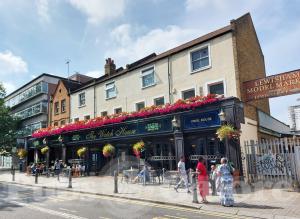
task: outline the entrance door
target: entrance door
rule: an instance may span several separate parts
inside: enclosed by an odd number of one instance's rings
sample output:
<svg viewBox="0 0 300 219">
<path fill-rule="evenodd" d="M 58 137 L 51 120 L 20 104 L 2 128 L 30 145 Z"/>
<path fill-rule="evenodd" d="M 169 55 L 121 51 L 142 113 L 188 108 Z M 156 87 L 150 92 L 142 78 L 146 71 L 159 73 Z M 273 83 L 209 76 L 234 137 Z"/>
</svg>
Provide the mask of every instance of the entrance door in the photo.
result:
<svg viewBox="0 0 300 219">
<path fill-rule="evenodd" d="M 90 156 L 90 172 L 95 173 L 93 174 L 98 175 L 99 171 L 100 171 L 101 163 L 100 164 L 101 159 L 100 152 L 98 151 L 91 151 Z"/>
</svg>

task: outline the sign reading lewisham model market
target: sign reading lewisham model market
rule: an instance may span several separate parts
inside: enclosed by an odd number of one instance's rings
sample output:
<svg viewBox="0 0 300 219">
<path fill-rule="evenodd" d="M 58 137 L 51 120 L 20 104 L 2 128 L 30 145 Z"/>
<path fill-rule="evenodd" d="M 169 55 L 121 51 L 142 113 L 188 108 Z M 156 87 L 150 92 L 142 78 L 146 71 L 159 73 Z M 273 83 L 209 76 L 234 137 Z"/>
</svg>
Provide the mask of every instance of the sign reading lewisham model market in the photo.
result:
<svg viewBox="0 0 300 219">
<path fill-rule="evenodd" d="M 266 98 L 275 97 L 293 94 L 298 93 L 300 93 L 300 70 L 296 70 L 294 71 L 288 72 L 275 75 L 264 78 L 243 82 L 245 101 L 249 101 L 254 100 Z"/>
</svg>

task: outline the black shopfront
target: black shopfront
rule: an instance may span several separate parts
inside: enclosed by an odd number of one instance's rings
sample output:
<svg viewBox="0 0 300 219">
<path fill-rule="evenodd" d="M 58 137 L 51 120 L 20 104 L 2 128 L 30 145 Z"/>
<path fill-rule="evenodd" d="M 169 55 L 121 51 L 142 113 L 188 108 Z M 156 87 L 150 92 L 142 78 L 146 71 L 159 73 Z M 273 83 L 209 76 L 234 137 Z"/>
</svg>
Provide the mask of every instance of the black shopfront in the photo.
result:
<svg viewBox="0 0 300 219">
<path fill-rule="evenodd" d="M 241 102 L 236 98 L 228 98 L 211 104 L 192 110 L 140 119 L 134 119 L 124 122 L 116 124 L 112 124 L 93 129 L 65 133 L 60 136 L 53 136 L 46 138 L 47 144 L 50 148 L 48 157 L 50 164 L 53 159 L 60 159 L 68 163 L 73 159 L 78 159 L 77 150 L 82 147 L 87 147 L 87 152 L 83 159 L 87 164 L 89 172 L 98 174 L 105 173 L 107 167 L 110 162 L 117 163 L 119 171 L 132 167 L 136 167 L 145 161 L 155 168 L 164 168 L 168 170 L 172 170 L 176 169 L 176 163 L 183 154 L 186 158 L 188 167 L 195 168 L 198 157 L 202 156 L 207 159 L 208 165 L 213 162 L 218 162 L 222 156 L 227 156 L 241 170 L 241 157 L 239 141 L 229 141 L 225 143 L 219 140 L 216 135 L 216 131 L 221 125 L 219 114 L 222 109 L 225 113 L 227 122 L 239 129 L 240 124 L 244 122 L 243 108 Z M 137 159 L 134 155 L 132 147 L 135 143 L 142 140 L 145 144 L 145 149 L 142 153 L 141 159 Z M 116 149 L 115 155 L 112 159 L 103 157 L 102 148 L 107 143 L 113 145 Z M 42 146 L 45 139 L 35 139 Z"/>
</svg>

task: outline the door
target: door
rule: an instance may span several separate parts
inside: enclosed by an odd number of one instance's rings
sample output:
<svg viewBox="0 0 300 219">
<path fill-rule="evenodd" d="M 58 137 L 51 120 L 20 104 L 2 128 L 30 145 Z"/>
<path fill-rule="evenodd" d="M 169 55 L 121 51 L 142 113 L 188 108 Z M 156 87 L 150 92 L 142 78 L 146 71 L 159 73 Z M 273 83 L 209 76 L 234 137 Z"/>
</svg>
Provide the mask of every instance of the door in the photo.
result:
<svg viewBox="0 0 300 219">
<path fill-rule="evenodd" d="M 100 152 L 98 151 L 91 151 L 90 158 L 90 172 L 95 173 L 95 176 L 96 174 L 97 176 L 100 171 L 101 164 L 100 159 L 101 159 Z"/>
</svg>

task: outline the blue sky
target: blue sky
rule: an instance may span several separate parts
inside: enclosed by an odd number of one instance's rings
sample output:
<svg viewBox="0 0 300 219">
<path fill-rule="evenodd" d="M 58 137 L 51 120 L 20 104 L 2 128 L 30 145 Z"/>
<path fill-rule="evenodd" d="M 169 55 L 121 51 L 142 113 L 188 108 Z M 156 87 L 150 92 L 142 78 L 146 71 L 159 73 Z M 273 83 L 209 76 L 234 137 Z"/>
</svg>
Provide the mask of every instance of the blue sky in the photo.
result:
<svg viewBox="0 0 300 219">
<path fill-rule="evenodd" d="M 235 0 L 13 0 L 0 0 L 0 78 L 9 93 L 43 72 L 67 76 L 66 59 L 71 59 L 70 72 L 73 73 L 77 71 L 92 76 L 102 75 L 105 58 L 112 57 L 119 67 L 124 65 L 153 52 L 159 53 L 187 41 L 223 26 L 228 25 L 230 20 L 239 17 L 247 12 L 251 13 L 265 57 L 266 69 L 268 75 L 279 73 L 300 68 L 299 58 L 300 44 L 300 1 L 294 0 L 253 0 L 249 1 Z M 288 119 L 287 109 L 289 105 L 300 104 L 297 100 L 300 94 L 270 99 L 272 115 L 277 118 L 287 123 Z"/>
</svg>

